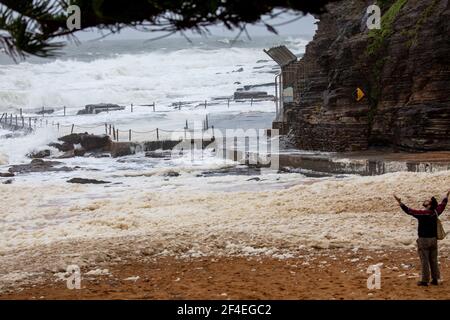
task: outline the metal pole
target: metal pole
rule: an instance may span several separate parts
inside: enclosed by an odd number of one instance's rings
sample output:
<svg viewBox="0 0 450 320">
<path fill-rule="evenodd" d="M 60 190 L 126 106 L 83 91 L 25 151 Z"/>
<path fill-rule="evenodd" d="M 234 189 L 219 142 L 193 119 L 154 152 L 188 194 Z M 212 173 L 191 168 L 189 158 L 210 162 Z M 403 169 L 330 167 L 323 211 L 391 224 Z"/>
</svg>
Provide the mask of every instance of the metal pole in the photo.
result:
<svg viewBox="0 0 450 320">
<path fill-rule="evenodd" d="M 283 113 L 283 90 L 282 77 L 282 73 L 280 73 L 279 78 L 279 115 L 282 115 Z"/>
<path fill-rule="evenodd" d="M 276 118 L 278 118 L 279 110 L 279 105 L 278 88 L 278 79 L 279 75 L 276 75 L 275 78 L 275 97 L 276 113 Z"/>
</svg>

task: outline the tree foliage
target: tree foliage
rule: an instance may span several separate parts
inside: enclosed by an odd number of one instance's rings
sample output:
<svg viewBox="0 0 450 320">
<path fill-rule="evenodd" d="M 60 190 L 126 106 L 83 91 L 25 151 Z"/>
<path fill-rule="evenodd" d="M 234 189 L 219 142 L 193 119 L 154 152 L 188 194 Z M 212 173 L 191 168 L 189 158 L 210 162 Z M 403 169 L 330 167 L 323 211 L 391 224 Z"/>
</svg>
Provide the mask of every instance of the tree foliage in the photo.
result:
<svg viewBox="0 0 450 320">
<path fill-rule="evenodd" d="M 173 33 L 189 30 L 202 34 L 207 34 L 209 25 L 222 24 L 229 29 L 235 29 L 245 32 L 245 24 L 262 23 L 272 32 L 276 32 L 276 25 L 270 24 L 270 19 L 285 12 L 295 11 L 298 15 L 308 13 L 318 13 L 324 10 L 326 3 L 337 0 L 180 0 L 40 0 L 0 0 L 0 46 L 11 56 L 15 58 L 22 58 L 28 54 L 44 57 L 52 56 L 58 52 L 64 45 L 62 36 L 75 39 L 74 34 L 76 30 L 68 30 L 66 23 L 68 16 L 67 9 L 69 5 L 77 5 L 81 10 L 81 30 L 96 28 L 109 34 L 118 32 L 125 27 L 130 27 L 143 31 L 162 31 L 169 35 Z M 269 15 L 269 20 L 261 19 L 265 15 Z"/>
</svg>

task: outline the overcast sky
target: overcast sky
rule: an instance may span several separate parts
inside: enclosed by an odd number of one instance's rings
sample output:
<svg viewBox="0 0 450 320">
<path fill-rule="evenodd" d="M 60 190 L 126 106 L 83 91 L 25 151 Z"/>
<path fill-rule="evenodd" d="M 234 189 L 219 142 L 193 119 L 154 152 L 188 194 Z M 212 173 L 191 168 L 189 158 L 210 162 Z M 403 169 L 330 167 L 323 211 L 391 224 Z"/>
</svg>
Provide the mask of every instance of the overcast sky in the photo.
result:
<svg viewBox="0 0 450 320">
<path fill-rule="evenodd" d="M 276 28 L 281 36 L 294 35 L 313 35 L 316 29 L 315 20 L 311 15 L 307 15 L 294 22 L 284 25 L 277 26 Z M 156 37 L 162 35 L 157 33 L 140 32 L 132 29 L 124 29 L 119 34 L 115 34 L 107 37 L 107 39 L 113 40 L 126 39 L 147 39 Z M 223 26 L 215 26 L 208 28 L 213 36 L 234 37 L 238 32 L 237 30 L 229 31 Z M 249 25 L 247 29 L 250 35 L 255 37 L 261 36 L 274 35 L 270 33 L 264 25 Z M 94 39 L 100 37 L 102 34 L 94 30 L 92 31 L 86 31 L 78 32 L 77 36 L 81 41 Z M 286 14 L 270 21 L 270 25 L 274 25 L 292 20 L 295 17 L 290 14 Z M 192 37 L 198 36 L 188 31 L 187 36 Z M 180 34 L 170 36 L 173 37 L 181 37 Z M 267 17 L 263 17 L 263 19 L 267 19 Z"/>
</svg>

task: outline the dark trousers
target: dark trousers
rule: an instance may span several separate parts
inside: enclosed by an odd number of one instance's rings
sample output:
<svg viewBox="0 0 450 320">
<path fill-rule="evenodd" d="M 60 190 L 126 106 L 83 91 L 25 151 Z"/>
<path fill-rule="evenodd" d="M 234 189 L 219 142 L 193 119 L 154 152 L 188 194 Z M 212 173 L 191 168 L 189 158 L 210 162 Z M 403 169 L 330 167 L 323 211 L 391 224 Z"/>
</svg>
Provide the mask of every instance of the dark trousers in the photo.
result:
<svg viewBox="0 0 450 320">
<path fill-rule="evenodd" d="M 438 263 L 438 249 L 437 238 L 417 238 L 418 251 L 421 262 L 421 268 L 422 272 L 421 281 L 425 282 L 429 282 L 430 278 L 430 268 L 431 270 L 431 276 L 434 281 L 440 279 L 440 273 Z"/>
</svg>

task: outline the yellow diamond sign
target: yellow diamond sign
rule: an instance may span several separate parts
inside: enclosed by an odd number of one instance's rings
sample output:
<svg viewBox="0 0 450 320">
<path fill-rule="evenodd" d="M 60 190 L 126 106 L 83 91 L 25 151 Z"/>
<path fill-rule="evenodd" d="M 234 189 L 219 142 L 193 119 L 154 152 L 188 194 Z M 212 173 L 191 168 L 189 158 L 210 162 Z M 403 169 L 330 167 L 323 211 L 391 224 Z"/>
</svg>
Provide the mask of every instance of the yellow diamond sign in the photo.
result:
<svg viewBox="0 0 450 320">
<path fill-rule="evenodd" d="M 358 102 L 364 98 L 365 96 L 365 92 L 364 94 L 363 90 L 358 87 L 355 92 L 355 98 L 357 102 L 358 100 Z"/>
</svg>

